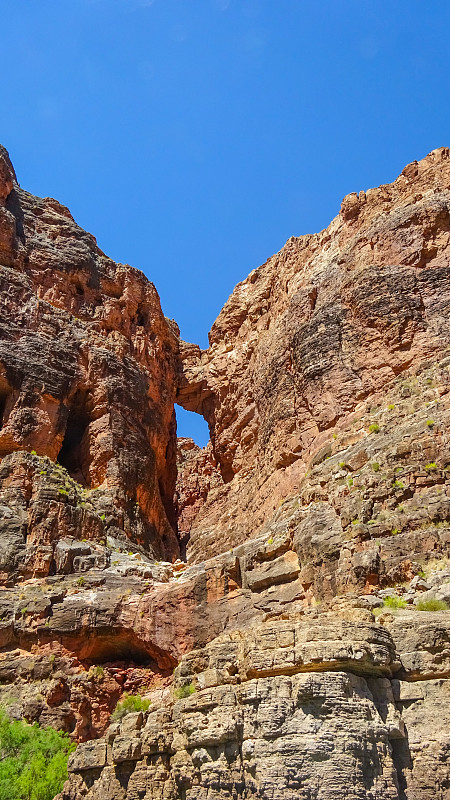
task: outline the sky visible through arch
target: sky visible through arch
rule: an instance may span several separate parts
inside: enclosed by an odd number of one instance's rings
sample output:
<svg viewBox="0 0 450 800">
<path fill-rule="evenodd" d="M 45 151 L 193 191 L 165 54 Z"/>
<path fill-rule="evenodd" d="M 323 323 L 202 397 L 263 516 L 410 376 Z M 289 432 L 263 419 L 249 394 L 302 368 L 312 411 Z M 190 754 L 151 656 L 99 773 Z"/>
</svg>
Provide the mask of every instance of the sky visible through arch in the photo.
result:
<svg viewBox="0 0 450 800">
<path fill-rule="evenodd" d="M 343 195 L 393 180 L 407 163 L 440 146 L 450 144 L 450 122 L 448 82 L 450 5 L 447 1 L 338 0 L 126 0 L 15 0 L 2 6 L 3 78 L 0 89 L 2 113 L 1 141 L 9 150 L 22 186 L 37 195 L 54 196 L 70 208 L 77 222 L 96 236 L 100 247 L 113 258 L 140 268 L 157 286 L 165 314 L 177 320 L 184 338 L 206 347 L 208 331 L 235 284 L 280 248 L 290 236 L 322 230 L 337 213 Z M 208 434 L 201 418 L 178 409 L 180 435 L 192 435 L 203 445 Z"/>
</svg>

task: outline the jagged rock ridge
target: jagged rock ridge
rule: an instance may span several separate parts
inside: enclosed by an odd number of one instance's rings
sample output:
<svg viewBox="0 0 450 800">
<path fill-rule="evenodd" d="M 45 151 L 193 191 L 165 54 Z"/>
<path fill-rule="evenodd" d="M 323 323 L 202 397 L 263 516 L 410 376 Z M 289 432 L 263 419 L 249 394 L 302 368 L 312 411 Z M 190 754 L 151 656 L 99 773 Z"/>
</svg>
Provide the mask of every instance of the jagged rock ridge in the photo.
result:
<svg viewBox="0 0 450 800">
<path fill-rule="evenodd" d="M 322 233 L 293 240 L 236 288 L 213 327 L 208 351 L 180 341 L 176 325 L 163 317 L 156 290 L 139 271 L 111 262 L 57 201 L 35 199 L 19 187 L 6 150 L 0 156 L 0 269 L 2 273 L 0 522 L 1 604 L 0 698 L 14 714 L 67 730 L 81 743 L 70 763 L 70 778 L 59 800 L 211 800 L 245 798 L 284 800 L 446 800 L 450 797 L 449 736 L 450 549 L 449 344 L 450 150 L 443 148 L 408 166 L 393 184 L 344 198 L 339 217 Z M 203 451 L 186 438 L 178 441 L 178 476 L 173 401 L 206 416 L 212 440 Z M 109 726 L 110 711 L 125 691 L 145 694 L 152 702 L 149 710 Z M 383 606 L 384 598 L 394 593 L 399 609 Z M 444 610 L 421 611 L 430 601 Z"/>
</svg>

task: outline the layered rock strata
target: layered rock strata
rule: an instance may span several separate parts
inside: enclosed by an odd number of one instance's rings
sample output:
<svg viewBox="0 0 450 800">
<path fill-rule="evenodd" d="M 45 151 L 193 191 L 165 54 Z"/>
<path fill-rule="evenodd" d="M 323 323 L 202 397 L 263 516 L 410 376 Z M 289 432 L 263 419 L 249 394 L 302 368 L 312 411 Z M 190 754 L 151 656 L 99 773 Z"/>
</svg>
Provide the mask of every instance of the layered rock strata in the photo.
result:
<svg viewBox="0 0 450 800">
<path fill-rule="evenodd" d="M 450 676 L 450 365 L 448 267 L 450 236 L 450 157 L 444 147 L 408 167 L 392 185 L 345 198 L 338 218 L 322 234 L 294 239 L 235 289 L 212 329 L 208 351 L 179 341 L 177 327 L 162 315 L 156 290 L 139 271 L 111 262 L 57 201 L 35 199 L 20 188 L 5 150 L 0 157 L 0 270 L 2 285 L 0 480 L 0 702 L 12 715 L 65 730 L 80 743 L 69 764 L 69 779 L 58 800 L 339 800 L 448 800 L 450 796 L 449 680 Z M 208 419 L 212 440 L 205 449 L 175 435 L 174 400 Z M 150 699 L 150 708 L 110 724 L 111 712 L 126 692 Z"/>
<path fill-rule="evenodd" d="M 222 475 L 222 486 L 212 491 L 190 528 L 188 559 L 195 562 L 243 541 L 259 531 L 282 499 L 298 491 L 316 453 L 344 428 L 365 401 L 382 402 L 396 376 L 439 362 L 448 349 L 450 220 L 450 161 L 448 148 L 442 148 L 407 166 L 394 183 L 344 198 L 339 216 L 322 233 L 291 238 L 282 250 L 253 272 L 235 289 L 212 328 L 208 351 L 186 344 L 182 350 L 183 370 L 177 402 L 204 415 L 210 426 L 214 454 Z"/>
<path fill-rule="evenodd" d="M 0 151 L 0 287 L 2 306 L 0 329 L 0 456 L 10 458 L 2 463 L 2 479 L 9 543 L 3 545 L 1 570 L 29 577 L 54 572 L 54 550 L 57 539 L 82 527 L 88 538 L 109 536 L 131 542 L 145 552 L 169 558 L 178 554 L 173 507 L 176 449 L 173 409 L 178 343 L 176 327 L 164 319 L 155 287 L 137 270 L 113 262 L 100 251 L 94 238 L 77 226 L 67 208 L 52 199 L 37 199 L 20 188 L 6 151 Z M 25 451 L 46 457 L 64 467 L 88 499 L 95 494 L 100 520 L 70 515 L 54 503 L 70 493 L 62 478 L 51 483 L 8 456 Z M 22 558 L 26 541 L 27 557 Z"/>
</svg>

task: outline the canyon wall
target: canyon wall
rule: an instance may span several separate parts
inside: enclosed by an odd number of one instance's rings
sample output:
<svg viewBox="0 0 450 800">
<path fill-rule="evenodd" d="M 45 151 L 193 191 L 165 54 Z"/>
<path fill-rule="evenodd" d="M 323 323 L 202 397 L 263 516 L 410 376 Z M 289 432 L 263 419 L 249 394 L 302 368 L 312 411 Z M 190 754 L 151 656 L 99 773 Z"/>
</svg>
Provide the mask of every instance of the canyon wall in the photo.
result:
<svg viewBox="0 0 450 800">
<path fill-rule="evenodd" d="M 7 516 L 8 536 L 1 542 L 0 569 L 4 576 L 20 574 L 27 577 L 50 574 L 55 570 L 54 551 L 57 539 L 65 535 L 97 540 L 120 539 L 157 556 L 171 558 L 179 552 L 174 528 L 173 497 L 176 472 L 176 439 L 173 406 L 178 349 L 178 328 L 164 319 L 155 287 L 137 270 L 113 262 L 100 251 L 94 238 L 76 225 L 68 210 L 54 200 L 35 198 L 20 188 L 6 152 L 0 152 L 0 272 L 2 307 L 0 338 L 0 455 L 3 459 L 0 479 L 5 505 L 12 510 Z M 50 479 L 51 471 L 31 467 L 12 454 L 26 451 L 58 463 L 65 472 Z M 65 502 L 74 490 L 71 481 L 83 489 L 85 505 L 73 512 Z M 98 513 L 92 515 L 92 499 Z"/>
<path fill-rule="evenodd" d="M 2 308 L 0 347 L 0 703 L 14 717 L 65 730 L 80 744 L 69 762 L 69 779 L 57 800 L 342 800 L 450 800 L 450 340 L 449 335 L 450 153 L 443 147 L 407 167 L 393 184 L 344 198 L 339 216 L 320 234 L 295 238 L 236 288 L 212 328 L 208 350 L 180 341 L 176 324 L 164 318 L 154 286 L 137 270 L 111 262 L 57 201 L 32 197 L 19 187 L 6 150 L 0 153 L 0 264 Z M 205 449 L 175 435 L 174 401 L 208 419 L 212 439 Z M 150 708 L 111 723 L 111 712 L 127 692 L 148 698 Z"/>
<path fill-rule="evenodd" d="M 282 249 L 237 286 L 212 327 L 208 351 L 187 344 L 182 351 L 184 369 L 177 402 L 204 415 L 211 428 L 214 453 L 222 481 L 191 522 L 188 560 L 195 562 L 241 542 L 258 532 L 282 500 L 299 489 L 314 456 L 325 445 L 336 451 L 333 437 L 348 427 L 352 415 L 388 395 L 394 380 L 403 373 L 437 363 L 448 348 L 450 221 L 450 161 L 448 148 L 442 148 L 407 166 L 393 184 L 344 197 L 339 216 L 320 234 L 291 238 Z"/>
</svg>

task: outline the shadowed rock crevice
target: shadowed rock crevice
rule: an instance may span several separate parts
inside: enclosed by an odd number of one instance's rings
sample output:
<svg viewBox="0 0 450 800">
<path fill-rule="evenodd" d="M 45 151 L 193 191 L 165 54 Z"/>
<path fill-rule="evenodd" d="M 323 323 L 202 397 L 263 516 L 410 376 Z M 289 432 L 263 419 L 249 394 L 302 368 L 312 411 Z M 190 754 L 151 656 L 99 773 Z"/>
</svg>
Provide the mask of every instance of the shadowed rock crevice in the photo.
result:
<svg viewBox="0 0 450 800">
<path fill-rule="evenodd" d="M 57 460 L 67 471 L 72 478 L 85 488 L 90 488 L 90 481 L 89 468 L 92 458 L 90 450 L 90 434 L 89 430 L 90 418 L 88 411 L 88 393 L 84 391 L 77 392 L 68 409 L 64 436 Z"/>
<path fill-rule="evenodd" d="M 12 393 L 12 390 L 5 378 L 0 377 L 0 429 L 2 428 L 5 421 L 6 421 L 7 409 L 7 405 L 8 399 Z"/>
</svg>

